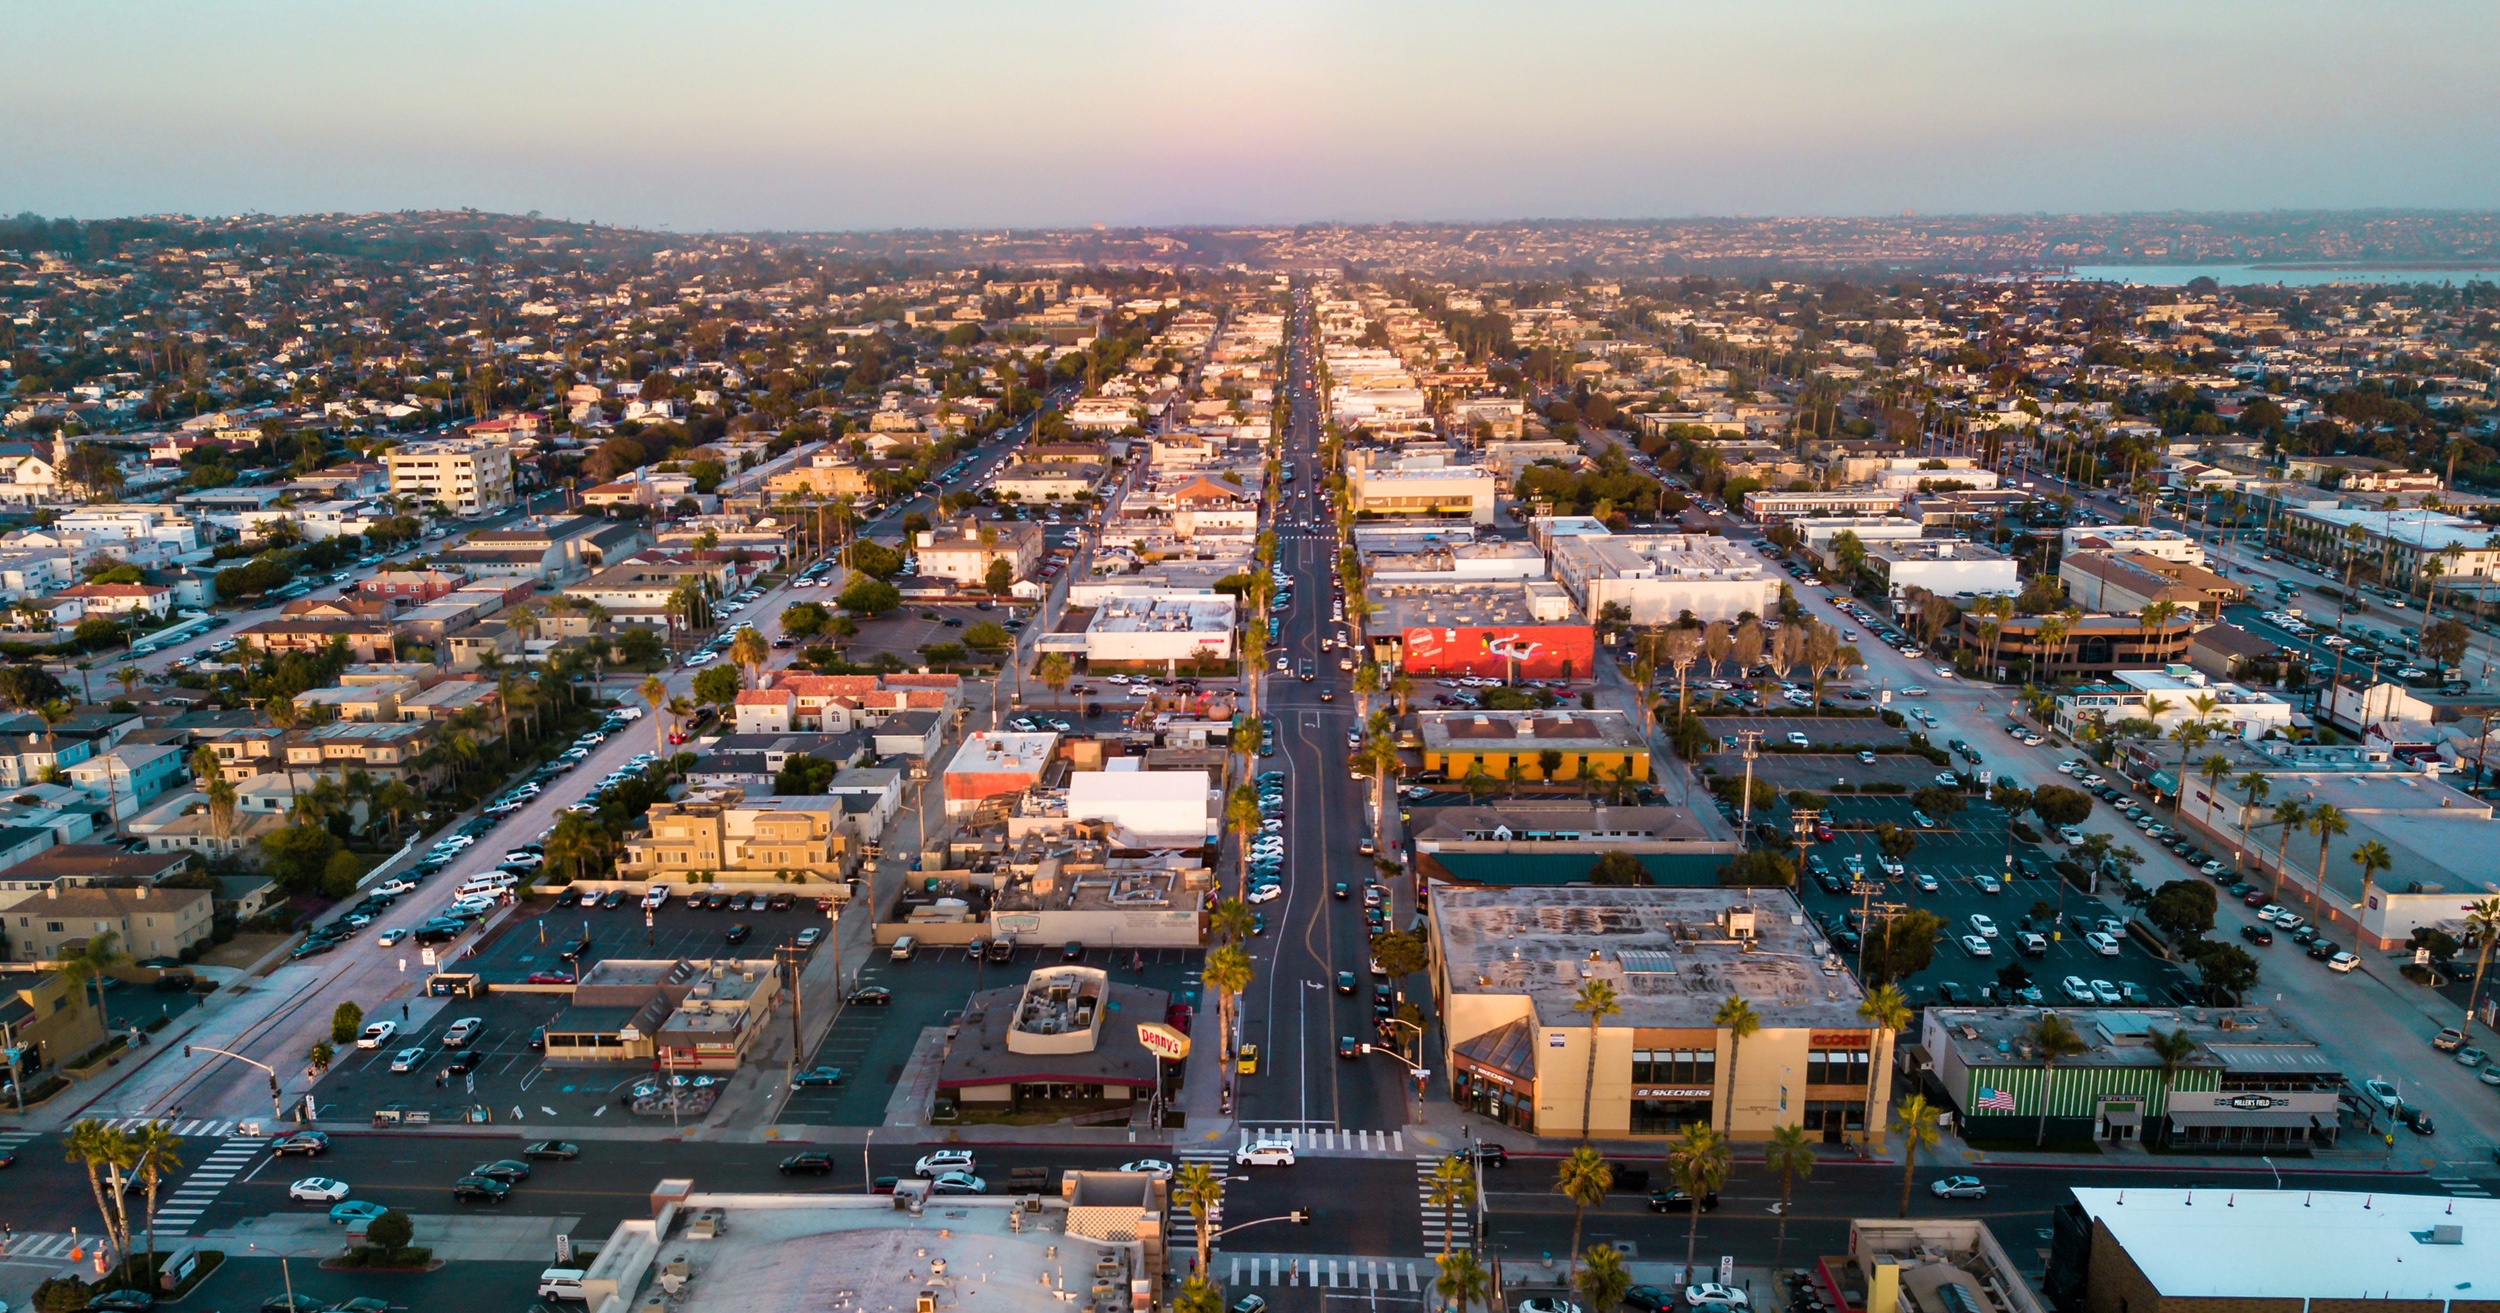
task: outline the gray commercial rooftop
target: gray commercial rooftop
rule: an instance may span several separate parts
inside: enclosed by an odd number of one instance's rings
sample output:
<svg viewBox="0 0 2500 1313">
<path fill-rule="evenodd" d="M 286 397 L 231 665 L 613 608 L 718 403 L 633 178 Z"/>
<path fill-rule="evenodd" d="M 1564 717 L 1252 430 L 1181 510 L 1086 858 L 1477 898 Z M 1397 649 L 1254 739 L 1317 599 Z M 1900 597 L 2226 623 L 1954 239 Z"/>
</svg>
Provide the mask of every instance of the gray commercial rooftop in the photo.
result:
<svg viewBox="0 0 2500 1313">
<path fill-rule="evenodd" d="M 1795 896 L 1783 889 L 1563 886 L 1530 889 L 1433 884 L 1430 916 L 1453 994 L 1529 995 L 1541 1024 L 1580 1024 L 1570 1007 L 1583 981 L 1602 978 L 1613 986 L 1623 1009 L 1615 1024 L 1632 1027 L 1710 1027 L 1717 1008 L 1733 992 L 1750 1000 L 1766 1028 L 1863 1026 L 1856 1009 L 1864 994 L 1854 979 L 1827 957 L 1824 941 L 1807 921 Z M 1735 935 L 1750 918 L 1751 935 Z"/>
</svg>

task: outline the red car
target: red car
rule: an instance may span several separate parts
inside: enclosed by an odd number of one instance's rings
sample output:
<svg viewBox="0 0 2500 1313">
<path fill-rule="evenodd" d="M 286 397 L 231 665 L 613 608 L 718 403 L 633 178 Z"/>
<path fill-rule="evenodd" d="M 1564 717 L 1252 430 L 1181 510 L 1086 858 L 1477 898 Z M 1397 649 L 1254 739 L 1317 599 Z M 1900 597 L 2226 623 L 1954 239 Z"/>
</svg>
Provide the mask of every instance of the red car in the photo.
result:
<svg viewBox="0 0 2500 1313">
<path fill-rule="evenodd" d="M 1814 829 L 1814 835 L 1817 842 L 1831 843 L 1834 838 L 1834 832 L 1828 824 L 1817 823 Z"/>
<path fill-rule="evenodd" d="M 575 977 L 568 973 L 556 971 L 532 972 L 527 978 L 527 983 L 535 985 L 550 984 L 560 985 L 576 983 Z"/>
<path fill-rule="evenodd" d="M 1194 1011 L 1189 1005 L 1176 1003 L 1168 1006 L 1165 1020 L 1167 1024 L 1185 1034 L 1189 1034 Z"/>
</svg>

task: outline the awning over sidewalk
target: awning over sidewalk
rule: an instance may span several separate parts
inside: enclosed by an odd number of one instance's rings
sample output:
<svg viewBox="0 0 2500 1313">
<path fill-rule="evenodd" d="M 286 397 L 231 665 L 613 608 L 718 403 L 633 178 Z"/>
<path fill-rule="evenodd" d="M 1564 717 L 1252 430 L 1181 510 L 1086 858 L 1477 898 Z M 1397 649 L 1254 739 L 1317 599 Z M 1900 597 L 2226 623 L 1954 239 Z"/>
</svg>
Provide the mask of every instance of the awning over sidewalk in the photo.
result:
<svg viewBox="0 0 2500 1313">
<path fill-rule="evenodd" d="M 2317 1114 L 2298 1110 L 2209 1110 L 2205 1111 L 2177 1111 L 2169 1114 L 2170 1121 L 2177 1127 L 2224 1127 L 2309 1129 L 2319 1124 Z"/>
</svg>

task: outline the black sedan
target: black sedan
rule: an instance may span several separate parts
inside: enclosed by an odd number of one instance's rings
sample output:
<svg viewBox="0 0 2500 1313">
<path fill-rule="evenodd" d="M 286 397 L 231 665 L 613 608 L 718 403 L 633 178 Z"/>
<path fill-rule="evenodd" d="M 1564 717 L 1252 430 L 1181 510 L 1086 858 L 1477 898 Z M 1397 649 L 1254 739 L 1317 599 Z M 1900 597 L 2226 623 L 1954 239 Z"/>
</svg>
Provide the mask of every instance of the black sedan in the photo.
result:
<svg viewBox="0 0 2500 1313">
<path fill-rule="evenodd" d="M 479 1176 L 465 1176 L 454 1182 L 451 1188 L 454 1199 L 461 1202 L 490 1203 L 503 1203 L 512 1192 L 512 1186 L 501 1180 Z"/>
<path fill-rule="evenodd" d="M 1689 1212 L 1694 1198 L 1681 1187 L 1669 1187 L 1652 1191 L 1647 1198 L 1647 1205 L 1650 1211 L 1663 1213 L 1674 1212 Z M 1719 1205 L 1719 1196 L 1714 1190 L 1701 1198 L 1701 1210 L 1706 1212 L 1715 1210 Z"/>
<path fill-rule="evenodd" d="M 510 1185 L 529 1178 L 532 1169 L 525 1161 L 506 1159 L 478 1165 L 468 1174 L 472 1177 L 490 1179 Z"/>
<path fill-rule="evenodd" d="M 732 945 L 743 943 L 751 936 L 752 929 L 747 923 L 733 923 L 725 933 L 725 942 Z"/>
<path fill-rule="evenodd" d="M 305 1131 L 287 1136 L 273 1144 L 271 1150 L 274 1156 L 294 1155 L 317 1156 L 327 1151 L 330 1142 L 328 1134 L 318 1131 Z"/>
<path fill-rule="evenodd" d="M 888 1006 L 891 1002 L 892 996 L 889 989 L 879 986 L 869 986 L 853 990 L 848 996 L 847 1000 L 850 1004 L 860 1006 Z"/>
<path fill-rule="evenodd" d="M 579 1157 L 580 1149 L 576 1143 L 560 1141 L 543 1141 L 530 1144 L 524 1150 L 524 1157 L 528 1159 L 569 1161 Z"/>
</svg>

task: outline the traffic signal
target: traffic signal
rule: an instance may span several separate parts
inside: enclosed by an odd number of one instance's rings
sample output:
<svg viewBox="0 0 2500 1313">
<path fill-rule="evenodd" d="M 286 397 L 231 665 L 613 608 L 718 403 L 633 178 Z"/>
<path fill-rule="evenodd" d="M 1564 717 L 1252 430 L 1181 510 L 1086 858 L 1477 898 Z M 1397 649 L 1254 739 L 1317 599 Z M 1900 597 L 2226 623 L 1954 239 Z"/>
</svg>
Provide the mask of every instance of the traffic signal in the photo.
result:
<svg viewBox="0 0 2500 1313">
<path fill-rule="evenodd" d="M 192 1057 L 192 1046 L 185 1044 L 182 1049 L 183 1055 L 186 1059 Z"/>
</svg>

